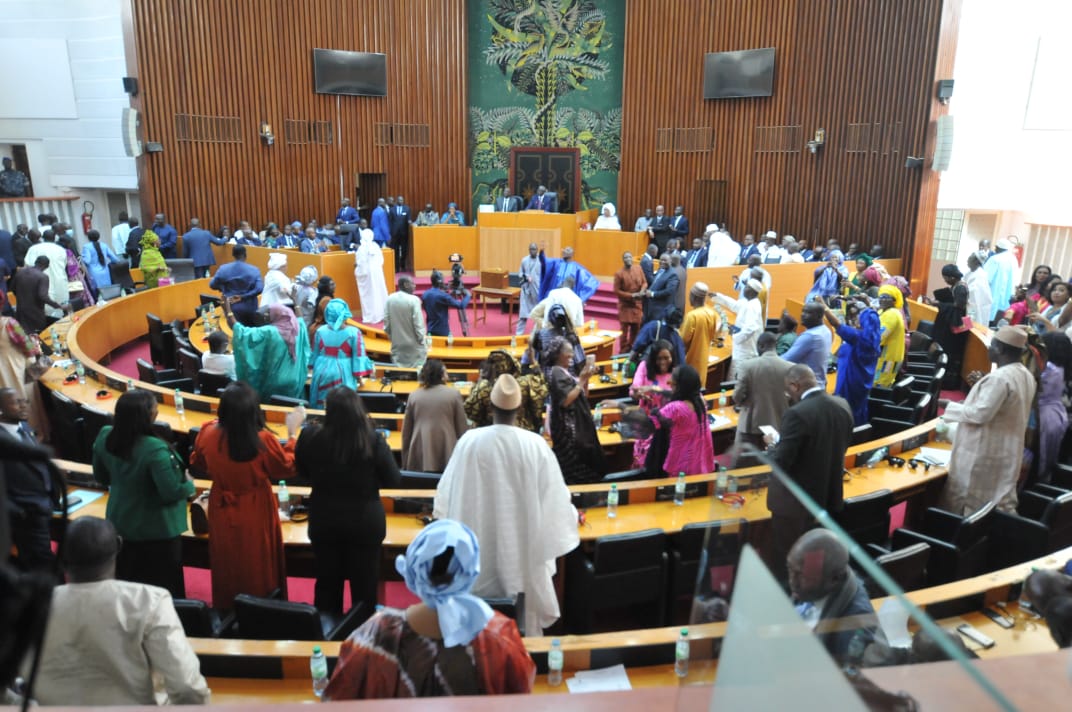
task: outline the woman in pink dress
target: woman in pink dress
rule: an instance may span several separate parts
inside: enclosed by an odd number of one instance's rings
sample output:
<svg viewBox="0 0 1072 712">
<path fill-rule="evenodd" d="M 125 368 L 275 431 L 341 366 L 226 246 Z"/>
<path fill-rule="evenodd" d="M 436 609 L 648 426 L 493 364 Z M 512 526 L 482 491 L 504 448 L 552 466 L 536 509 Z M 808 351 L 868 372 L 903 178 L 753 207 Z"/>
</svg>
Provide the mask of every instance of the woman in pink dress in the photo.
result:
<svg viewBox="0 0 1072 712">
<path fill-rule="evenodd" d="M 673 390 L 668 402 L 658 410 L 656 419 L 660 428 L 669 428 L 669 447 L 662 469 L 670 476 L 676 476 L 679 472 L 687 475 L 711 473 L 715 466 L 712 441 L 705 403 L 701 393 L 701 380 L 696 370 L 687 364 L 674 369 L 671 381 Z"/>
<path fill-rule="evenodd" d="M 672 346 L 667 340 L 661 339 L 653 343 L 648 355 L 637 367 L 629 393 L 638 403 L 641 409 L 650 416 L 655 411 L 664 403 L 671 393 L 670 381 L 673 369 L 676 365 Z M 633 468 L 644 468 L 653 439 L 653 435 L 634 440 Z"/>
</svg>

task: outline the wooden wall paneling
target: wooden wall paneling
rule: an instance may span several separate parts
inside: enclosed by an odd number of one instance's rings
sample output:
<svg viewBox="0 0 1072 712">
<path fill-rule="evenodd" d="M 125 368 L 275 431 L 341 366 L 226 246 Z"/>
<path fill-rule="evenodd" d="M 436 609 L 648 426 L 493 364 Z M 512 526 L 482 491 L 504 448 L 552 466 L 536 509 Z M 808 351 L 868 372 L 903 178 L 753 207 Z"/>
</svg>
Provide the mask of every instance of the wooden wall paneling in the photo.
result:
<svg viewBox="0 0 1072 712">
<path fill-rule="evenodd" d="M 148 216 L 158 204 L 180 228 L 194 215 L 212 229 L 247 218 L 256 228 L 269 221 L 333 220 L 341 194 L 353 198 L 356 173 L 385 173 L 391 194 L 403 194 L 414 207 L 429 201 L 441 207 L 468 186 L 466 33 L 465 0 L 373 0 L 358 4 L 341 0 L 264 0 L 255 4 L 236 0 L 131 0 L 132 56 L 142 90 L 138 98 L 147 138 L 164 143 L 164 153 L 142 158 L 142 202 Z M 383 98 L 316 95 L 312 85 L 311 53 L 315 46 L 388 53 L 388 96 Z M 241 144 L 176 140 L 176 113 L 239 117 Z M 374 146 L 373 129 L 378 122 L 429 126 L 427 147 Z M 332 142 L 289 144 L 285 136 L 285 121 L 332 122 Z M 267 147 L 258 135 L 261 121 L 270 122 L 277 140 Z"/>
<path fill-rule="evenodd" d="M 812 241 L 836 236 L 840 242 L 883 243 L 890 254 L 907 257 L 911 249 L 922 200 L 934 204 L 933 194 L 921 194 L 920 185 L 929 178 L 903 167 L 906 154 L 922 152 L 932 110 L 936 47 L 946 32 L 938 20 L 961 0 L 925 0 L 915 3 L 879 3 L 856 1 L 829 3 L 782 0 L 713 3 L 691 0 L 669 4 L 655 0 L 631 0 L 627 6 L 622 172 L 618 208 L 627 219 L 660 201 L 670 207 L 697 194 L 698 180 L 726 180 L 726 220 L 734 234 L 758 233 L 770 228 Z M 702 60 L 704 52 L 776 46 L 775 94 L 769 98 L 702 101 Z M 655 130 L 710 126 L 717 140 L 711 155 L 654 152 Z M 756 152 L 756 127 L 801 126 L 803 141 L 790 153 Z M 868 124 L 874 150 L 853 154 L 846 151 L 848 124 Z M 676 34 L 673 50 L 651 40 L 653 27 L 690 27 L 693 31 Z M 827 129 L 827 143 L 814 157 L 803 145 L 818 127 Z M 710 216 L 690 215 L 691 223 L 700 229 Z"/>
</svg>

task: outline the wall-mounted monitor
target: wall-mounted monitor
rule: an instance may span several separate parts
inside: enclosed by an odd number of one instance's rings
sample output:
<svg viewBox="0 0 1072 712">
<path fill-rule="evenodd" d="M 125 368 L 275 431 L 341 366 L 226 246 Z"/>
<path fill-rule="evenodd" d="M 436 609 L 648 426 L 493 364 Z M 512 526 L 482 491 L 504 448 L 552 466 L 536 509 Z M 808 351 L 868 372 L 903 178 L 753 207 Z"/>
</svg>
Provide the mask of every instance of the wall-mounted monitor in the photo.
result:
<svg viewBox="0 0 1072 712">
<path fill-rule="evenodd" d="M 313 58 L 315 93 L 325 94 L 365 96 L 387 96 L 386 55 L 382 53 L 374 53 L 327 49 L 313 49 Z"/>
<path fill-rule="evenodd" d="M 753 97 L 766 97 L 772 95 L 775 63 L 775 47 L 757 49 L 710 53 L 705 54 L 703 99 L 711 99 Z"/>
</svg>

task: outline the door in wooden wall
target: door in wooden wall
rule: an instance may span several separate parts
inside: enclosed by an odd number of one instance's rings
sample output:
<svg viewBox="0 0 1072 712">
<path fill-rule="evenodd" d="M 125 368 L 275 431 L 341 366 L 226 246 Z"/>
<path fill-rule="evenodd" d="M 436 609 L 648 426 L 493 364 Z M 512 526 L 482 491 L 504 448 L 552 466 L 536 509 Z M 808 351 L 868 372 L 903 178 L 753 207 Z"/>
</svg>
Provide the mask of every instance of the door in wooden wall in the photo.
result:
<svg viewBox="0 0 1072 712">
<path fill-rule="evenodd" d="M 706 225 L 713 223 L 726 224 L 733 233 L 733 227 L 727 213 L 727 181 L 721 180 L 698 180 L 695 187 L 694 205 L 685 207 L 686 215 L 690 215 L 690 225 L 695 227 L 692 231 L 693 236 L 702 235 Z"/>
<path fill-rule="evenodd" d="M 360 216 L 371 223 L 371 212 L 376 207 L 378 199 L 387 197 L 387 173 L 358 173 L 355 180 L 356 204 Z"/>
<path fill-rule="evenodd" d="M 514 192 L 522 197 L 526 206 L 539 185 L 545 186 L 549 194 L 557 198 L 557 212 L 574 212 L 580 203 L 581 187 L 581 177 L 579 165 L 579 148 L 518 147 L 511 149 L 510 160 L 510 183 L 513 187 Z"/>
</svg>

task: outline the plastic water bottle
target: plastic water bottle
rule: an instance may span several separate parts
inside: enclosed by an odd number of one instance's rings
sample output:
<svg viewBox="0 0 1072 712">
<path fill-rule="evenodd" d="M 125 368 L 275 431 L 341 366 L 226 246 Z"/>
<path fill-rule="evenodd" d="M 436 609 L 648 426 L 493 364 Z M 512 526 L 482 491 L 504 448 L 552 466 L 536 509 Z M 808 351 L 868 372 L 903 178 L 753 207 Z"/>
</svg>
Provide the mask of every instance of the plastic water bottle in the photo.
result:
<svg viewBox="0 0 1072 712">
<path fill-rule="evenodd" d="M 737 477 L 728 477 L 728 494 L 737 494 L 739 487 L 739 483 Z"/>
<path fill-rule="evenodd" d="M 517 339 L 516 335 L 512 335 L 511 337 L 510 344 L 510 349 L 514 351 L 517 347 Z"/>
<path fill-rule="evenodd" d="M 86 384 L 86 377 L 84 365 L 79 361 L 76 364 L 75 369 L 77 377 L 79 384 Z"/>
<path fill-rule="evenodd" d="M 949 428 L 948 424 L 943 417 L 939 417 L 938 422 L 935 427 L 935 439 L 939 442 L 947 441 Z"/>
<path fill-rule="evenodd" d="M 563 655 L 559 638 L 554 638 L 551 643 L 551 648 L 548 654 L 548 685 L 553 687 L 562 684 Z"/>
<path fill-rule="evenodd" d="M 685 472 L 679 472 L 674 489 L 674 496 L 673 501 L 676 506 L 683 506 L 685 499 L 686 487 Z"/>
<path fill-rule="evenodd" d="M 721 412 L 728 404 L 728 399 L 726 389 L 722 389 L 718 401 L 718 405 Z"/>
<path fill-rule="evenodd" d="M 593 420 L 595 426 L 597 430 L 603 427 L 603 410 L 601 405 L 597 405 L 594 411 Z"/>
<path fill-rule="evenodd" d="M 126 391 L 130 391 L 134 390 L 135 387 L 133 379 L 128 379 L 127 382 L 127 386 Z"/>
<path fill-rule="evenodd" d="M 184 404 L 183 397 L 181 393 L 180 389 L 176 388 L 174 392 L 174 406 L 176 413 L 180 416 L 184 416 Z"/>
<path fill-rule="evenodd" d="M 52 326 L 50 332 L 50 345 L 54 352 L 58 354 L 62 352 L 62 347 L 60 343 L 58 332 L 55 326 Z"/>
<path fill-rule="evenodd" d="M 612 484 L 607 499 L 607 514 L 608 518 L 616 518 L 619 499 L 619 495 L 616 484 Z"/>
<path fill-rule="evenodd" d="M 723 497 L 728 492 L 728 475 L 724 470 L 719 470 L 716 479 L 716 497 Z"/>
<path fill-rule="evenodd" d="M 688 638 L 688 628 L 682 628 L 675 645 L 675 674 L 680 678 L 686 677 L 688 673 L 690 652 L 690 646 Z"/>
<path fill-rule="evenodd" d="M 290 496 L 285 481 L 280 480 L 277 492 L 279 515 L 281 520 L 285 521 L 289 520 L 290 508 Z"/>
<path fill-rule="evenodd" d="M 320 699 L 329 682 L 327 661 L 320 647 L 321 646 L 314 646 L 312 655 L 310 659 L 310 665 L 313 693 Z"/>
</svg>

